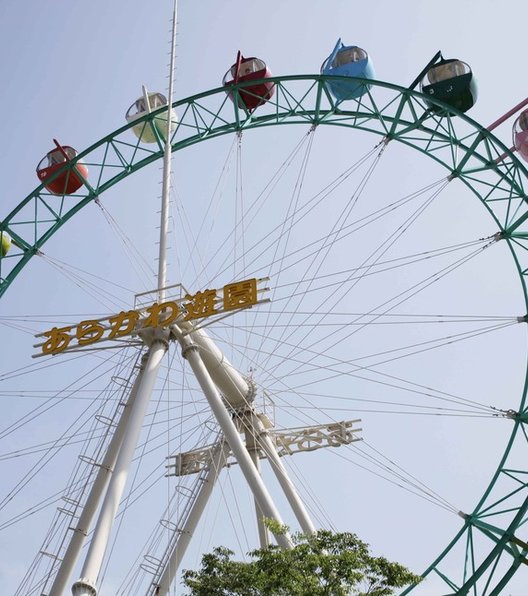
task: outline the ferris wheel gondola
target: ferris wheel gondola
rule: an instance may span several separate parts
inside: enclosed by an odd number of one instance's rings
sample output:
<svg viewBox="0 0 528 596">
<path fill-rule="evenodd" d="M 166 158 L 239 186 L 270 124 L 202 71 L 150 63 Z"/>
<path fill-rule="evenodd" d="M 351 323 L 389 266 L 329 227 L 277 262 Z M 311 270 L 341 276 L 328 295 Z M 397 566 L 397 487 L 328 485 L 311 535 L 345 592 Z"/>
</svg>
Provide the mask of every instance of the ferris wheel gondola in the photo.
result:
<svg viewBox="0 0 528 596">
<path fill-rule="evenodd" d="M 222 82 L 223 86 L 228 88 L 239 83 L 248 83 L 254 81 L 256 83 L 245 86 L 239 91 L 236 100 L 234 94 L 228 89 L 229 97 L 235 102 L 238 108 L 244 108 L 251 112 L 268 101 L 273 96 L 275 87 L 274 82 L 263 80 L 269 78 L 273 75 L 264 61 L 256 57 L 245 58 L 239 50 L 236 61 L 225 74 Z"/>
<path fill-rule="evenodd" d="M 39 179 L 50 193 L 57 195 L 69 195 L 74 193 L 80 189 L 88 175 L 88 168 L 80 161 L 76 162 L 74 169 L 65 171 L 61 174 L 55 177 L 55 174 L 68 162 L 74 159 L 77 155 L 77 151 L 72 146 L 63 146 L 54 140 L 56 147 L 47 153 L 45 157 L 40 161 L 37 167 L 37 175 Z"/>
<path fill-rule="evenodd" d="M 345 46 L 339 38 L 332 52 L 326 59 L 321 67 L 321 74 L 339 76 L 343 77 L 344 81 L 332 81 L 327 83 L 327 87 L 331 94 L 339 101 L 359 98 L 366 93 L 369 88 L 368 84 L 358 79 L 374 79 L 375 77 L 373 65 L 368 53 L 363 49 L 355 45 Z M 346 81 L 345 77 L 351 79 Z"/>
<path fill-rule="evenodd" d="M 6 256 L 9 251 L 11 247 L 12 241 L 10 235 L 6 232 L 1 230 L 0 235 L 0 256 L 2 257 Z"/>
<path fill-rule="evenodd" d="M 516 120 L 513 127 L 513 140 L 515 148 L 521 155 L 525 161 L 528 161 L 528 110 L 524 110 Z"/>
<path fill-rule="evenodd" d="M 143 96 L 137 99 L 128 109 L 125 117 L 128 123 L 137 121 L 150 112 L 157 110 L 167 105 L 167 99 L 163 94 L 156 92 L 145 92 Z M 132 130 L 142 143 L 154 143 L 159 139 L 164 140 L 167 127 L 167 112 L 163 112 L 152 120 L 152 125 L 142 121 L 133 126 Z M 175 129 L 177 122 L 176 114 L 172 108 L 170 109 L 171 127 L 171 132 Z"/>
<path fill-rule="evenodd" d="M 462 61 L 457 59 L 442 59 L 431 67 L 427 72 L 421 83 L 421 91 L 427 96 L 440 100 L 461 112 L 466 112 L 475 104 L 477 97 L 477 86 L 475 78 L 469 65 Z M 430 109 L 438 113 L 443 111 L 441 107 L 430 102 L 428 102 Z"/>
</svg>

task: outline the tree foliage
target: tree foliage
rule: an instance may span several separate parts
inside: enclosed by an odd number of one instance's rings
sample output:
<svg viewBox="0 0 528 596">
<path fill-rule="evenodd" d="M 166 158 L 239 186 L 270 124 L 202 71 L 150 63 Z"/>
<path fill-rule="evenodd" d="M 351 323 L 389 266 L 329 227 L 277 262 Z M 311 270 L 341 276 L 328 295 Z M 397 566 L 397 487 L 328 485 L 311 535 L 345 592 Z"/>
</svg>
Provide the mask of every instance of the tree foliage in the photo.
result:
<svg viewBox="0 0 528 596">
<path fill-rule="evenodd" d="M 420 582 L 420 578 L 402 565 L 370 554 L 368 545 L 351 533 L 337 533 L 321 530 L 310 536 L 294 535 L 294 547 L 290 550 L 283 550 L 274 545 L 249 552 L 249 562 L 233 560 L 234 552 L 220 546 L 202 557 L 201 568 L 197 571 L 184 571 L 183 582 L 192 596 L 386 596 L 394 594 L 394 589 Z"/>
</svg>

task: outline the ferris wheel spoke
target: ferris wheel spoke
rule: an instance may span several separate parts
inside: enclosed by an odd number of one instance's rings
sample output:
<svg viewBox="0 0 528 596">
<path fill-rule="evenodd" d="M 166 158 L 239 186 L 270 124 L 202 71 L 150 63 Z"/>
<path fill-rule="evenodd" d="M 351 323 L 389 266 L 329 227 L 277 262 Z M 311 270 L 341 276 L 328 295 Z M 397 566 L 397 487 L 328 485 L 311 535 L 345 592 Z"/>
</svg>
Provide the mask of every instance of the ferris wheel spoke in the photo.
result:
<svg viewBox="0 0 528 596">
<path fill-rule="evenodd" d="M 458 514 L 458 510 L 452 506 L 446 505 L 443 498 L 438 498 L 426 489 L 415 486 L 413 482 L 402 480 L 399 474 L 394 475 L 388 471 L 382 466 L 375 462 L 371 462 L 369 458 L 365 458 L 367 461 L 366 465 L 357 461 L 338 452 L 336 456 L 349 462 L 355 466 L 387 482 L 396 486 L 400 489 L 416 496 L 448 512 Z"/>
<path fill-rule="evenodd" d="M 218 218 L 214 214 L 211 218 L 211 226 L 201 253 L 211 254 L 211 260 L 202 260 L 202 264 L 195 275 L 195 284 L 205 277 L 206 283 L 210 283 L 212 277 L 216 278 L 231 272 L 233 267 L 240 267 L 241 258 L 247 259 L 252 250 L 259 249 L 259 246 L 248 248 L 238 257 L 233 257 L 232 245 L 237 236 L 241 234 L 241 222 L 235 219 L 233 225 L 228 227 L 226 233 L 222 232 L 219 243 L 222 248 L 219 252 L 207 250 L 214 236 L 212 232 Z M 301 139 L 287 156 L 276 171 L 272 174 L 267 182 L 245 211 L 244 217 L 249 224 L 253 223 L 264 208 L 277 185 L 295 161 L 300 151 L 309 139 L 310 135 L 303 134 Z M 189 259 L 194 259 L 193 255 L 196 251 L 196 247 L 200 247 L 199 236 L 192 243 L 192 248 L 189 252 Z M 186 218 L 182 218 L 182 226 L 188 236 L 192 236 L 192 227 L 184 222 Z M 239 138 L 233 141 L 231 150 L 241 142 Z M 217 269 L 213 276 L 209 271 L 214 265 Z M 218 208 L 211 212 L 216 215 L 221 205 L 218 201 Z M 199 229 L 205 227 L 203 219 Z M 179 207 L 184 214 L 184 205 Z M 219 261 L 218 265 L 213 264 Z"/>
<path fill-rule="evenodd" d="M 101 434 L 101 430 L 94 427 L 92 420 L 95 412 L 98 410 L 97 404 L 89 403 L 84 410 L 69 426 L 65 428 L 60 436 L 54 439 L 53 444 L 48 447 L 11 490 L 4 501 L 7 506 L 16 494 L 27 487 L 29 483 L 33 481 L 37 472 L 49 467 L 50 463 L 54 460 L 60 451 L 69 446 L 71 442 L 66 440 L 68 435 L 72 437 L 78 436 L 83 428 L 90 427 L 82 444 L 87 445 L 95 438 L 104 438 L 108 436 L 109 427 L 106 428 L 106 432 Z M 28 420 L 23 422 L 27 424 Z"/>
<path fill-rule="evenodd" d="M 304 274 L 298 284 L 304 283 L 304 279 L 307 275 L 316 276 L 319 272 L 325 260 L 342 233 L 341 232 L 349 217 L 367 182 L 375 168 L 379 160 L 381 155 L 379 154 L 376 159 L 369 167 L 353 194 L 350 202 L 341 212 L 336 219 L 330 231 L 312 259 L 304 267 Z M 291 296 L 286 301 L 284 308 L 288 308 L 290 303 Z M 279 335 L 279 342 L 286 333 Z M 308 283 L 308 292 L 312 283 Z M 282 263 L 279 263 L 279 272 L 282 265 Z M 279 277 L 276 282 L 280 282 Z M 331 238 L 330 242 L 326 241 Z M 293 293 L 295 294 L 296 288 Z"/>
<path fill-rule="evenodd" d="M 432 198 L 411 215 L 409 219 L 395 231 L 393 235 L 389 236 L 381 245 L 370 254 L 364 262 L 363 265 L 367 264 L 373 266 L 378 259 L 382 257 L 401 236 L 415 220 L 425 209 L 435 197 L 436 193 Z M 330 295 L 331 301 L 329 307 L 332 308 L 338 306 L 340 302 L 361 280 L 367 273 L 370 267 L 366 267 L 368 268 L 362 272 L 358 279 L 354 281 L 350 287 L 346 286 L 342 283 L 342 287 L 346 287 L 346 292 L 342 290 L 340 296 Z M 374 262 L 370 262 L 374 256 Z M 322 320 L 320 316 L 318 320 Z M 314 327 L 317 323 L 316 320 Z M 291 352 L 289 355 L 293 355 Z"/>
<path fill-rule="evenodd" d="M 360 379 L 390 387 L 423 397 L 456 403 L 466 407 L 474 407 L 481 410 L 487 415 L 497 415 L 489 406 L 434 389 L 430 386 L 425 386 L 388 374 L 368 365 L 356 365 L 350 366 L 350 362 L 341 358 L 327 356 L 329 361 L 327 365 L 310 363 L 308 369 L 321 374 L 307 385 L 317 384 L 335 377 L 348 377 Z M 285 384 L 284 378 L 289 380 L 286 386 L 286 392 L 292 392 L 300 396 L 306 395 L 306 386 L 302 387 L 291 383 L 293 377 L 288 373 L 280 376 L 275 373 L 268 373 L 268 382 L 260 381 L 266 390 L 275 393 L 274 388 Z M 242 346 L 238 346 L 239 353 L 246 353 L 247 349 Z M 299 367 L 303 367 L 306 362 L 297 360 Z M 318 354 L 313 350 L 307 350 L 307 354 Z M 341 398 L 353 400 L 353 396 Z M 295 364 L 296 359 L 290 359 Z"/>
<path fill-rule="evenodd" d="M 423 291 L 477 255 L 488 246 L 487 244 L 480 248 L 462 257 L 453 263 L 447 265 L 409 287 L 374 307 L 371 312 L 380 310 L 385 314 L 411 299 L 420 292 Z M 318 338 L 317 344 L 320 346 L 322 341 L 328 340 L 334 345 L 349 338 L 367 327 L 374 320 L 370 318 L 364 324 L 349 331 L 344 324 L 343 329 L 346 333 L 340 339 L 335 332 L 327 334 L 321 338 Z M 313 343 L 307 345 L 299 342 L 303 350 L 313 348 L 315 344 Z M 292 356 L 296 352 L 290 351 L 288 358 Z M 358 322 L 357 317 L 352 323 Z M 338 306 L 338 299 L 336 302 L 335 306 Z M 346 295 L 345 291 L 341 294 Z"/>
<path fill-rule="evenodd" d="M 86 371 L 80 379 L 77 379 L 57 393 L 57 397 L 46 397 L 45 401 L 32 410 L 26 413 L 8 426 L 4 428 L 0 436 L 0 440 L 21 429 L 24 425 L 35 420 L 38 416 L 47 413 L 61 403 L 64 403 L 69 397 L 72 391 L 86 387 L 92 382 L 104 377 L 111 371 L 118 369 L 120 361 L 113 359 L 98 362 L 91 370 Z M 125 363 L 130 361 L 136 356 L 132 355 L 124 359 Z M 8 378 L 13 378 L 14 375 L 9 375 Z M 74 356 L 73 361 L 79 358 Z M 80 388 L 77 384 L 81 381 Z M 89 375 L 93 375 L 92 379 Z"/>
<path fill-rule="evenodd" d="M 71 270 L 65 262 L 60 263 L 46 255 L 41 256 L 53 269 L 66 278 L 75 286 L 80 289 L 93 299 L 99 307 L 102 307 L 109 312 L 115 311 L 118 306 L 122 302 L 121 298 L 101 288 L 101 279 L 98 283 L 93 281 L 87 276 Z"/>
<path fill-rule="evenodd" d="M 349 368 L 343 370 L 333 369 L 329 365 L 322 367 L 309 362 L 305 362 L 302 370 L 289 371 L 285 374 L 290 378 L 294 378 L 299 375 L 303 375 L 312 370 L 318 370 L 322 368 L 328 371 L 334 370 L 344 375 L 364 368 L 368 370 L 374 370 L 384 364 L 397 360 L 414 356 L 432 350 L 445 347 L 461 341 L 475 338 L 487 333 L 498 331 L 518 324 L 517 320 L 512 322 L 502 323 L 456 334 L 444 336 L 411 345 L 401 346 L 380 352 L 356 357 L 342 363 Z M 387 356 L 390 354 L 396 354 L 387 358 L 363 365 L 357 365 L 358 362 L 368 360 L 382 356 Z"/>
<path fill-rule="evenodd" d="M 114 233 L 116 237 L 119 241 L 119 245 L 131 267 L 136 273 L 135 278 L 138 283 L 142 283 L 145 290 L 150 289 L 152 280 L 155 274 L 153 268 L 147 261 L 142 253 L 137 247 L 135 242 L 124 232 L 116 219 L 111 214 L 108 208 L 104 205 L 100 199 L 95 199 L 98 206 L 110 228 Z M 132 293 L 129 289 L 128 292 Z"/>
<path fill-rule="evenodd" d="M 335 295 L 335 292 L 329 292 L 325 301 L 325 304 L 328 304 L 330 308 L 334 307 L 338 303 L 338 299 Z M 360 274 L 357 279 L 354 279 L 351 287 L 354 287 L 368 272 L 370 268 L 372 268 L 373 264 L 367 265 L 368 261 L 365 261 L 365 268 Z M 345 286 L 345 281 L 349 281 L 350 277 L 345 276 L 345 280 L 339 280 L 339 287 L 346 288 L 346 292 L 342 290 L 341 294 L 346 295 L 350 290 L 349 286 Z M 299 310 L 302 306 L 302 300 L 306 295 L 303 287 L 303 291 L 297 301 L 298 302 L 297 307 Z M 319 317 L 319 320 L 324 320 L 323 317 Z M 306 320 L 310 320 L 310 317 L 306 317 Z M 314 325 L 314 329 L 317 327 Z"/>
<path fill-rule="evenodd" d="M 276 251 L 284 242 L 285 236 L 291 233 L 292 228 L 299 225 L 323 200 L 329 197 L 333 190 L 343 184 L 349 177 L 374 151 L 370 151 L 367 155 L 351 166 L 347 170 L 336 177 L 325 187 L 301 205 L 294 211 L 288 213 L 284 218 L 284 222 L 274 226 L 270 233 L 265 235 L 259 233 L 255 242 L 246 248 L 245 255 L 246 260 L 250 255 L 252 260 L 246 263 L 246 270 L 256 266 L 261 254 L 267 255 L 269 251 Z M 249 208 L 246 214 L 246 219 L 251 211 L 258 203 L 258 210 L 245 225 L 250 225 L 266 203 L 262 201 L 262 197 L 269 200 L 276 184 L 282 176 L 282 170 L 278 175 L 274 175 L 268 184 Z M 239 258 L 233 263 L 227 259 L 223 261 L 222 269 L 215 274 L 215 278 L 228 271 L 230 267 L 237 265 Z M 277 259 L 272 259 L 271 263 L 258 267 L 265 271 L 269 268 L 268 275 L 270 275 Z M 229 246 L 230 235 L 221 241 L 222 245 Z M 316 245 L 321 242 L 327 242 L 325 237 L 306 246 Z M 305 138 L 309 141 L 312 137 L 313 132 Z M 291 159 L 286 165 L 291 165 Z M 317 254 L 317 247 L 313 254 Z"/>
</svg>

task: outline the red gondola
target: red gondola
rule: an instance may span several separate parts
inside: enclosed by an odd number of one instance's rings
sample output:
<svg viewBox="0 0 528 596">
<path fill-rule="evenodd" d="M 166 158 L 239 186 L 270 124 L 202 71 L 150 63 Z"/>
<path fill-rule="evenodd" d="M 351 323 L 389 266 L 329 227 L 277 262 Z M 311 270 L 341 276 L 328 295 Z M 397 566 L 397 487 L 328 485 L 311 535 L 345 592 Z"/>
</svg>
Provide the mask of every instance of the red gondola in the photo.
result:
<svg viewBox="0 0 528 596">
<path fill-rule="evenodd" d="M 67 170 L 49 182 L 48 181 L 57 171 L 63 167 L 65 163 L 70 161 L 77 156 L 77 151 L 73 148 L 69 146 L 62 146 L 54 139 L 56 148 L 47 153 L 37 167 L 37 174 L 40 181 L 43 182 L 47 190 L 56 195 L 68 195 L 77 191 L 83 184 L 83 179 L 86 179 L 88 175 L 88 169 L 82 162 L 78 161 L 75 165 L 75 169 Z"/>
<path fill-rule="evenodd" d="M 236 63 L 228 70 L 223 79 L 223 86 L 228 87 L 240 83 L 261 80 L 260 82 L 253 85 L 246 86 L 239 90 L 237 97 L 237 107 L 241 108 L 245 107 L 250 112 L 266 102 L 273 96 L 275 86 L 273 82 L 262 81 L 262 79 L 270 78 L 272 75 L 270 71 L 262 60 L 256 57 L 244 58 L 239 50 Z M 230 98 L 234 101 L 233 93 L 229 93 Z"/>
</svg>

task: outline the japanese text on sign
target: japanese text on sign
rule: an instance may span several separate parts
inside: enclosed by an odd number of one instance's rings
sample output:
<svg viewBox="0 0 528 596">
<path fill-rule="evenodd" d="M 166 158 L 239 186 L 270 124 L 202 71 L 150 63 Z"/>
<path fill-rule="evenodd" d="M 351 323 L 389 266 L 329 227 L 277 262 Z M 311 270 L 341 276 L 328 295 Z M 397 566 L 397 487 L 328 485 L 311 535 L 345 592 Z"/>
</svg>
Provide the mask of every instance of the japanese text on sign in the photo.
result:
<svg viewBox="0 0 528 596">
<path fill-rule="evenodd" d="M 209 289 L 192 294 L 186 294 L 184 300 L 155 303 L 145 309 L 124 311 L 103 320 L 83 320 L 75 326 L 55 327 L 41 334 L 45 339 L 41 346 L 42 354 L 46 355 L 64 352 L 75 340 L 78 347 L 83 347 L 104 340 L 118 340 L 145 328 L 167 327 L 178 321 L 190 321 L 208 317 L 226 312 L 250 307 L 258 303 L 257 278 L 229 284 L 223 287 L 221 300 L 219 296 L 219 290 Z"/>
</svg>

